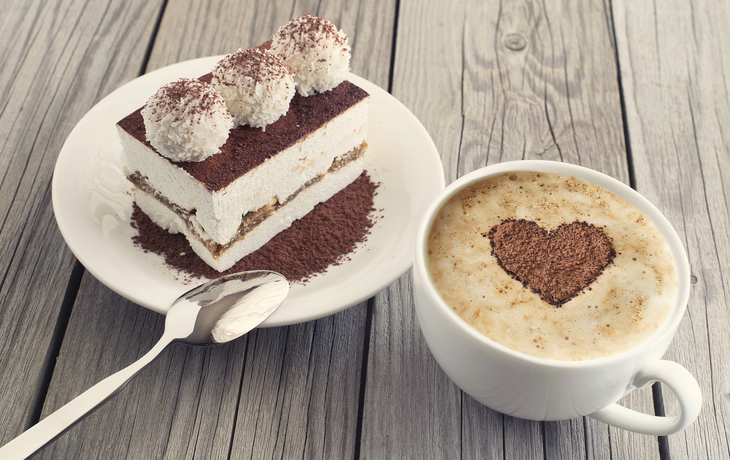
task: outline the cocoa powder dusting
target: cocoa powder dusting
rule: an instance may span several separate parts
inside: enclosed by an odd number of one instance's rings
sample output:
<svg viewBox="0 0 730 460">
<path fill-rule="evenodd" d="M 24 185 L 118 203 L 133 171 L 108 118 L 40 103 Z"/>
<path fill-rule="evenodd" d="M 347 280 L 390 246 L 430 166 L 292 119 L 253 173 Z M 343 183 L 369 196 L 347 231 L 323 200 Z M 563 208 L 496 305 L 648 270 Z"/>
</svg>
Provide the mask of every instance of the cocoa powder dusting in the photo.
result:
<svg viewBox="0 0 730 460">
<path fill-rule="evenodd" d="M 368 93 L 349 81 L 345 81 L 332 90 L 307 97 L 295 94 L 290 103 L 289 111 L 275 122 L 267 126 L 265 132 L 260 129 L 244 125 L 235 128 L 229 132 L 229 136 L 220 153 L 211 156 L 200 162 L 179 162 L 175 164 L 200 182 L 211 191 L 221 190 L 238 178 L 280 152 L 300 142 L 312 133 L 326 125 L 330 121 L 370 96 Z M 154 151 L 147 139 L 141 109 L 138 109 L 118 122 L 119 127 Z M 213 74 L 207 74 L 198 79 L 209 84 Z"/>
<path fill-rule="evenodd" d="M 373 198 L 378 184 L 373 183 L 366 172 L 327 202 L 318 204 L 310 213 L 276 236 L 260 249 L 242 259 L 226 272 L 220 273 L 209 266 L 196 255 L 182 234 L 170 234 L 152 222 L 135 204 L 132 217 L 132 224 L 139 232 L 133 239 L 134 243 L 145 251 L 162 255 L 169 266 L 194 277 L 216 278 L 225 274 L 249 270 L 271 270 L 281 273 L 292 283 L 304 283 L 312 277 L 325 272 L 330 265 L 338 265 L 347 260 L 358 244 L 367 240 L 367 236 L 375 222 Z"/>
<path fill-rule="evenodd" d="M 578 294 L 592 283 L 612 261 L 615 253 L 610 240 L 601 229 L 585 222 L 576 221 L 569 224 L 562 224 L 550 233 L 533 221 L 508 219 L 499 224 L 483 235 L 491 240 L 492 254 L 496 257 L 499 264 L 509 275 L 521 282 L 547 302 L 555 306 L 560 306 Z"/>
</svg>

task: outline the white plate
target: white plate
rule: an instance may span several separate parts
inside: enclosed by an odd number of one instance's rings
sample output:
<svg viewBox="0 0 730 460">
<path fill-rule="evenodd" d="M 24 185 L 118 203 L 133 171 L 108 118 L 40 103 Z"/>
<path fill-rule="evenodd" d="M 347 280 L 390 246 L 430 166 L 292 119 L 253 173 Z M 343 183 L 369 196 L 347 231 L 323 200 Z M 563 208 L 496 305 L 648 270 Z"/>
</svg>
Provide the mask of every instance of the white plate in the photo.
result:
<svg viewBox="0 0 730 460">
<path fill-rule="evenodd" d="M 78 259 L 92 275 L 115 292 L 144 307 L 164 314 L 176 298 L 199 282 L 165 265 L 161 256 L 144 252 L 132 243 L 133 230 L 130 225 L 132 202 L 129 183 L 123 176 L 121 167 L 122 149 L 115 126 L 116 122 L 142 105 L 161 86 L 180 77 L 196 77 L 209 72 L 222 56 L 213 56 L 180 63 L 152 72 L 134 80 L 110 94 L 89 111 L 71 132 L 58 157 L 52 184 L 53 207 L 58 225 L 68 245 Z M 330 268 L 304 285 L 293 285 L 287 300 L 263 325 L 271 327 L 294 324 L 330 315 L 370 298 L 401 276 L 412 265 L 415 233 L 419 222 L 428 205 L 444 187 L 444 177 L 439 155 L 428 133 L 412 113 L 388 93 L 365 79 L 352 75 L 351 80 L 371 94 L 366 167 L 374 182 L 382 184 L 376 191 L 375 208 L 382 211 L 366 242 L 360 246 L 347 262 Z"/>
</svg>

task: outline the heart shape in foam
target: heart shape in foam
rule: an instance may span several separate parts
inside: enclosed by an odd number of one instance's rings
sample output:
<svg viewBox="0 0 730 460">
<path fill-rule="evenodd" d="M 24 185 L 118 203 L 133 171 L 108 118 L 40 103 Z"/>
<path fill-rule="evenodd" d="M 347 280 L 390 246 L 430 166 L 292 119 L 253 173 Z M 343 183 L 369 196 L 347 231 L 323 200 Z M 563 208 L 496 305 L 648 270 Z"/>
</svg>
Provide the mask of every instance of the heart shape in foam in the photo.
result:
<svg viewBox="0 0 730 460">
<path fill-rule="evenodd" d="M 578 294 L 596 279 L 615 256 L 611 241 L 600 228 L 588 223 L 576 221 L 570 224 L 563 224 L 549 233 L 533 221 L 509 219 L 492 228 L 487 235 L 491 240 L 492 252 L 501 266 L 507 273 L 537 294 L 545 301 L 555 306 L 560 306 Z"/>
</svg>

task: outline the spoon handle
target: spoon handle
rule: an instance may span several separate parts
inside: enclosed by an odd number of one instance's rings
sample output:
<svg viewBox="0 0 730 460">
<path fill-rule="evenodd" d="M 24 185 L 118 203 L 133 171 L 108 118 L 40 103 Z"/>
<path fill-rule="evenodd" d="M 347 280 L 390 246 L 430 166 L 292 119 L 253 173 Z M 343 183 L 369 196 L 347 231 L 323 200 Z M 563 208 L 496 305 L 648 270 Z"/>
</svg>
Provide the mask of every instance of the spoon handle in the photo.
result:
<svg viewBox="0 0 730 460">
<path fill-rule="evenodd" d="M 109 399 L 122 388 L 142 369 L 155 359 L 174 339 L 163 334 L 159 342 L 146 354 L 134 363 L 99 382 L 27 430 L 0 449 L 0 459 L 7 460 L 25 459 L 47 444 L 52 441 Z"/>
</svg>

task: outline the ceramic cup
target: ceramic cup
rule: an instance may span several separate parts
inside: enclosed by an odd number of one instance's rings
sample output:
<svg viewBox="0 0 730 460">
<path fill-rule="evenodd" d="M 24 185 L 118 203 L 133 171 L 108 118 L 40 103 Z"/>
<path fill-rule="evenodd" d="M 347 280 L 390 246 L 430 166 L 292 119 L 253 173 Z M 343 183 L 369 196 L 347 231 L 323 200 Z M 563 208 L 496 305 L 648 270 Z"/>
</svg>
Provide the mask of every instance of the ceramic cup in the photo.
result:
<svg viewBox="0 0 730 460">
<path fill-rule="evenodd" d="M 482 404 L 505 414 L 531 420 L 564 420 L 587 415 L 611 425 L 635 432 L 652 435 L 668 435 L 682 430 L 695 420 L 701 408 L 702 400 L 698 382 L 685 368 L 674 362 L 662 360 L 684 314 L 689 296 L 690 272 L 687 256 L 677 234 L 663 215 L 648 201 L 628 186 L 604 174 L 579 166 L 547 161 L 519 161 L 488 166 L 466 175 L 449 185 L 434 201 L 422 219 L 417 235 L 414 268 L 414 293 L 417 316 L 422 332 L 433 355 L 446 374 L 462 389 Z M 633 349 L 603 358 L 580 361 L 563 361 L 537 357 L 515 351 L 488 338 L 470 326 L 448 306 L 436 290 L 427 269 L 427 237 L 435 216 L 446 201 L 465 187 L 483 179 L 514 171 L 550 172 L 580 178 L 611 191 L 650 218 L 668 242 L 676 262 L 679 281 L 677 296 L 668 320 L 654 335 Z M 644 388 L 658 380 L 673 391 L 679 401 L 680 415 L 660 417 L 629 410 L 615 402 L 636 388 Z"/>
</svg>

